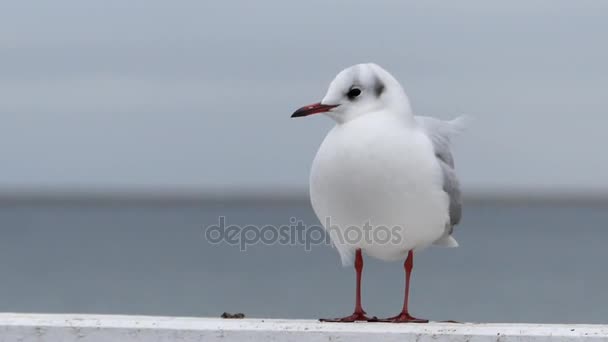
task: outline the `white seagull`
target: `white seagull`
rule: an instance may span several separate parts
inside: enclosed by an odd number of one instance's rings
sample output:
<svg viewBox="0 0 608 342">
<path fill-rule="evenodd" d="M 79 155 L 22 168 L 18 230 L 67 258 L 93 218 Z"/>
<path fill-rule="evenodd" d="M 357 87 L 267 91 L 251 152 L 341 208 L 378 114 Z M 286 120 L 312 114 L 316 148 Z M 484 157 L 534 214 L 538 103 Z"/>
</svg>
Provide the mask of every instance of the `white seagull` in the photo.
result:
<svg viewBox="0 0 608 342">
<path fill-rule="evenodd" d="M 294 112 L 292 117 L 301 117 L 323 112 L 337 123 L 322 142 L 313 162 L 310 178 L 310 196 L 313 209 L 328 233 L 345 266 L 354 262 L 356 273 L 356 305 L 353 315 L 342 318 L 321 320 L 335 322 L 374 321 L 405 322 L 429 322 L 411 316 L 408 309 L 410 275 L 413 265 L 413 252 L 433 244 L 448 247 L 459 246 L 452 234 L 454 225 L 459 223 L 461 216 L 461 203 L 459 186 L 450 149 L 450 138 L 462 129 L 463 117 L 448 121 L 413 115 L 407 95 L 397 80 L 385 70 L 374 63 L 354 65 L 340 72 L 333 81 L 321 102 L 303 107 Z M 405 294 L 402 312 L 396 316 L 386 319 L 368 318 L 361 305 L 361 276 L 363 265 L 362 252 L 378 259 L 389 261 L 405 259 Z"/>
</svg>

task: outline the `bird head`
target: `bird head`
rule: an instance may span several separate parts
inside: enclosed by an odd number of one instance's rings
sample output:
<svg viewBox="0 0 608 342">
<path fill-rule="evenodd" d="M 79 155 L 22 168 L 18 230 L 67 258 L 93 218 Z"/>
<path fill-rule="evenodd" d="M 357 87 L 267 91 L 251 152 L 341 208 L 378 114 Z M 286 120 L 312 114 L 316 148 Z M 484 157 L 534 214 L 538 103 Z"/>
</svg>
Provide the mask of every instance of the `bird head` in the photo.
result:
<svg viewBox="0 0 608 342">
<path fill-rule="evenodd" d="M 360 116 L 376 112 L 389 111 L 398 115 L 411 115 L 411 111 L 409 101 L 403 89 L 397 80 L 385 70 L 376 64 L 372 63 L 365 63 L 352 66 L 341 71 L 330 84 L 326 94 L 320 102 L 305 106 L 295 111 L 291 117 L 302 117 L 320 113 L 324 113 L 339 123 L 347 122 Z"/>
</svg>

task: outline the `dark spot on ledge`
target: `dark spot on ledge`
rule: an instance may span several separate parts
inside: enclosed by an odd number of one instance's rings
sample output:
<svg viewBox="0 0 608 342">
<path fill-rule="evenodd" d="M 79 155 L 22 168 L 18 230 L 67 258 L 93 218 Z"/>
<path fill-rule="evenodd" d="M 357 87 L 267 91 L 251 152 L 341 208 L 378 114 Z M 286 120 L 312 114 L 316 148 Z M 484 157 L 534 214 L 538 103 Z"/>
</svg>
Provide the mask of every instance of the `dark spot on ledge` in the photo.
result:
<svg viewBox="0 0 608 342">
<path fill-rule="evenodd" d="M 245 314 L 243 313 L 236 313 L 232 314 L 227 312 L 224 312 L 221 316 L 221 318 L 228 319 L 241 319 L 245 318 Z"/>
</svg>

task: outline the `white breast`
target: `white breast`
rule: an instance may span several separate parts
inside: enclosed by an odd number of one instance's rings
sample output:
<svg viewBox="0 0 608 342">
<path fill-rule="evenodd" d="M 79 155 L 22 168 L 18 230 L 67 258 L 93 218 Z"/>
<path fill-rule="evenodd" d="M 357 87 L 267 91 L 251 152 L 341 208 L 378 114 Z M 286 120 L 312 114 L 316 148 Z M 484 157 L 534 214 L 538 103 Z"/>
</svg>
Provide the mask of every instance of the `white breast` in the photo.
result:
<svg viewBox="0 0 608 342">
<path fill-rule="evenodd" d="M 367 115 L 336 127 L 328 134 L 318 151 L 313 163 L 310 181 L 310 191 L 312 206 L 318 218 L 328 231 L 345 264 L 349 263 L 356 249 L 361 248 L 366 254 L 385 260 L 395 260 L 405 257 L 407 251 L 428 246 L 443 235 L 448 218 L 448 197 L 442 189 L 440 168 L 435 158 L 431 143 L 425 134 L 416 128 L 408 127 L 401 121 L 389 116 Z"/>
</svg>

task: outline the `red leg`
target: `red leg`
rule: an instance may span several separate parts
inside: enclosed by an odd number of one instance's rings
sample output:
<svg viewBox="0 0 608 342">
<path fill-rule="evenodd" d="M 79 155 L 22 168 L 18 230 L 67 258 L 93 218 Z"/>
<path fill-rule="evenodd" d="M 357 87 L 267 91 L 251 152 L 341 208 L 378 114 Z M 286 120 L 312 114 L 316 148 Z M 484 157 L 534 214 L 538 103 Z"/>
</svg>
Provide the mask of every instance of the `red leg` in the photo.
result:
<svg viewBox="0 0 608 342">
<path fill-rule="evenodd" d="M 361 249 L 357 249 L 356 252 L 355 262 L 356 278 L 356 300 L 354 313 L 352 315 L 341 318 L 331 319 L 320 319 L 320 321 L 325 322 L 344 322 L 367 321 L 375 321 L 378 319 L 376 317 L 370 318 L 367 317 L 365 312 L 362 307 L 361 302 L 361 280 L 363 265 L 363 261 Z"/>
<path fill-rule="evenodd" d="M 379 320 L 384 322 L 405 323 L 428 323 L 428 320 L 424 319 L 419 319 L 414 317 L 409 314 L 408 303 L 409 299 L 410 281 L 411 274 L 413 267 L 413 251 L 409 251 L 408 256 L 404 264 L 405 272 L 405 287 L 404 302 L 403 307 L 401 313 L 395 316 L 385 319 Z"/>
</svg>

